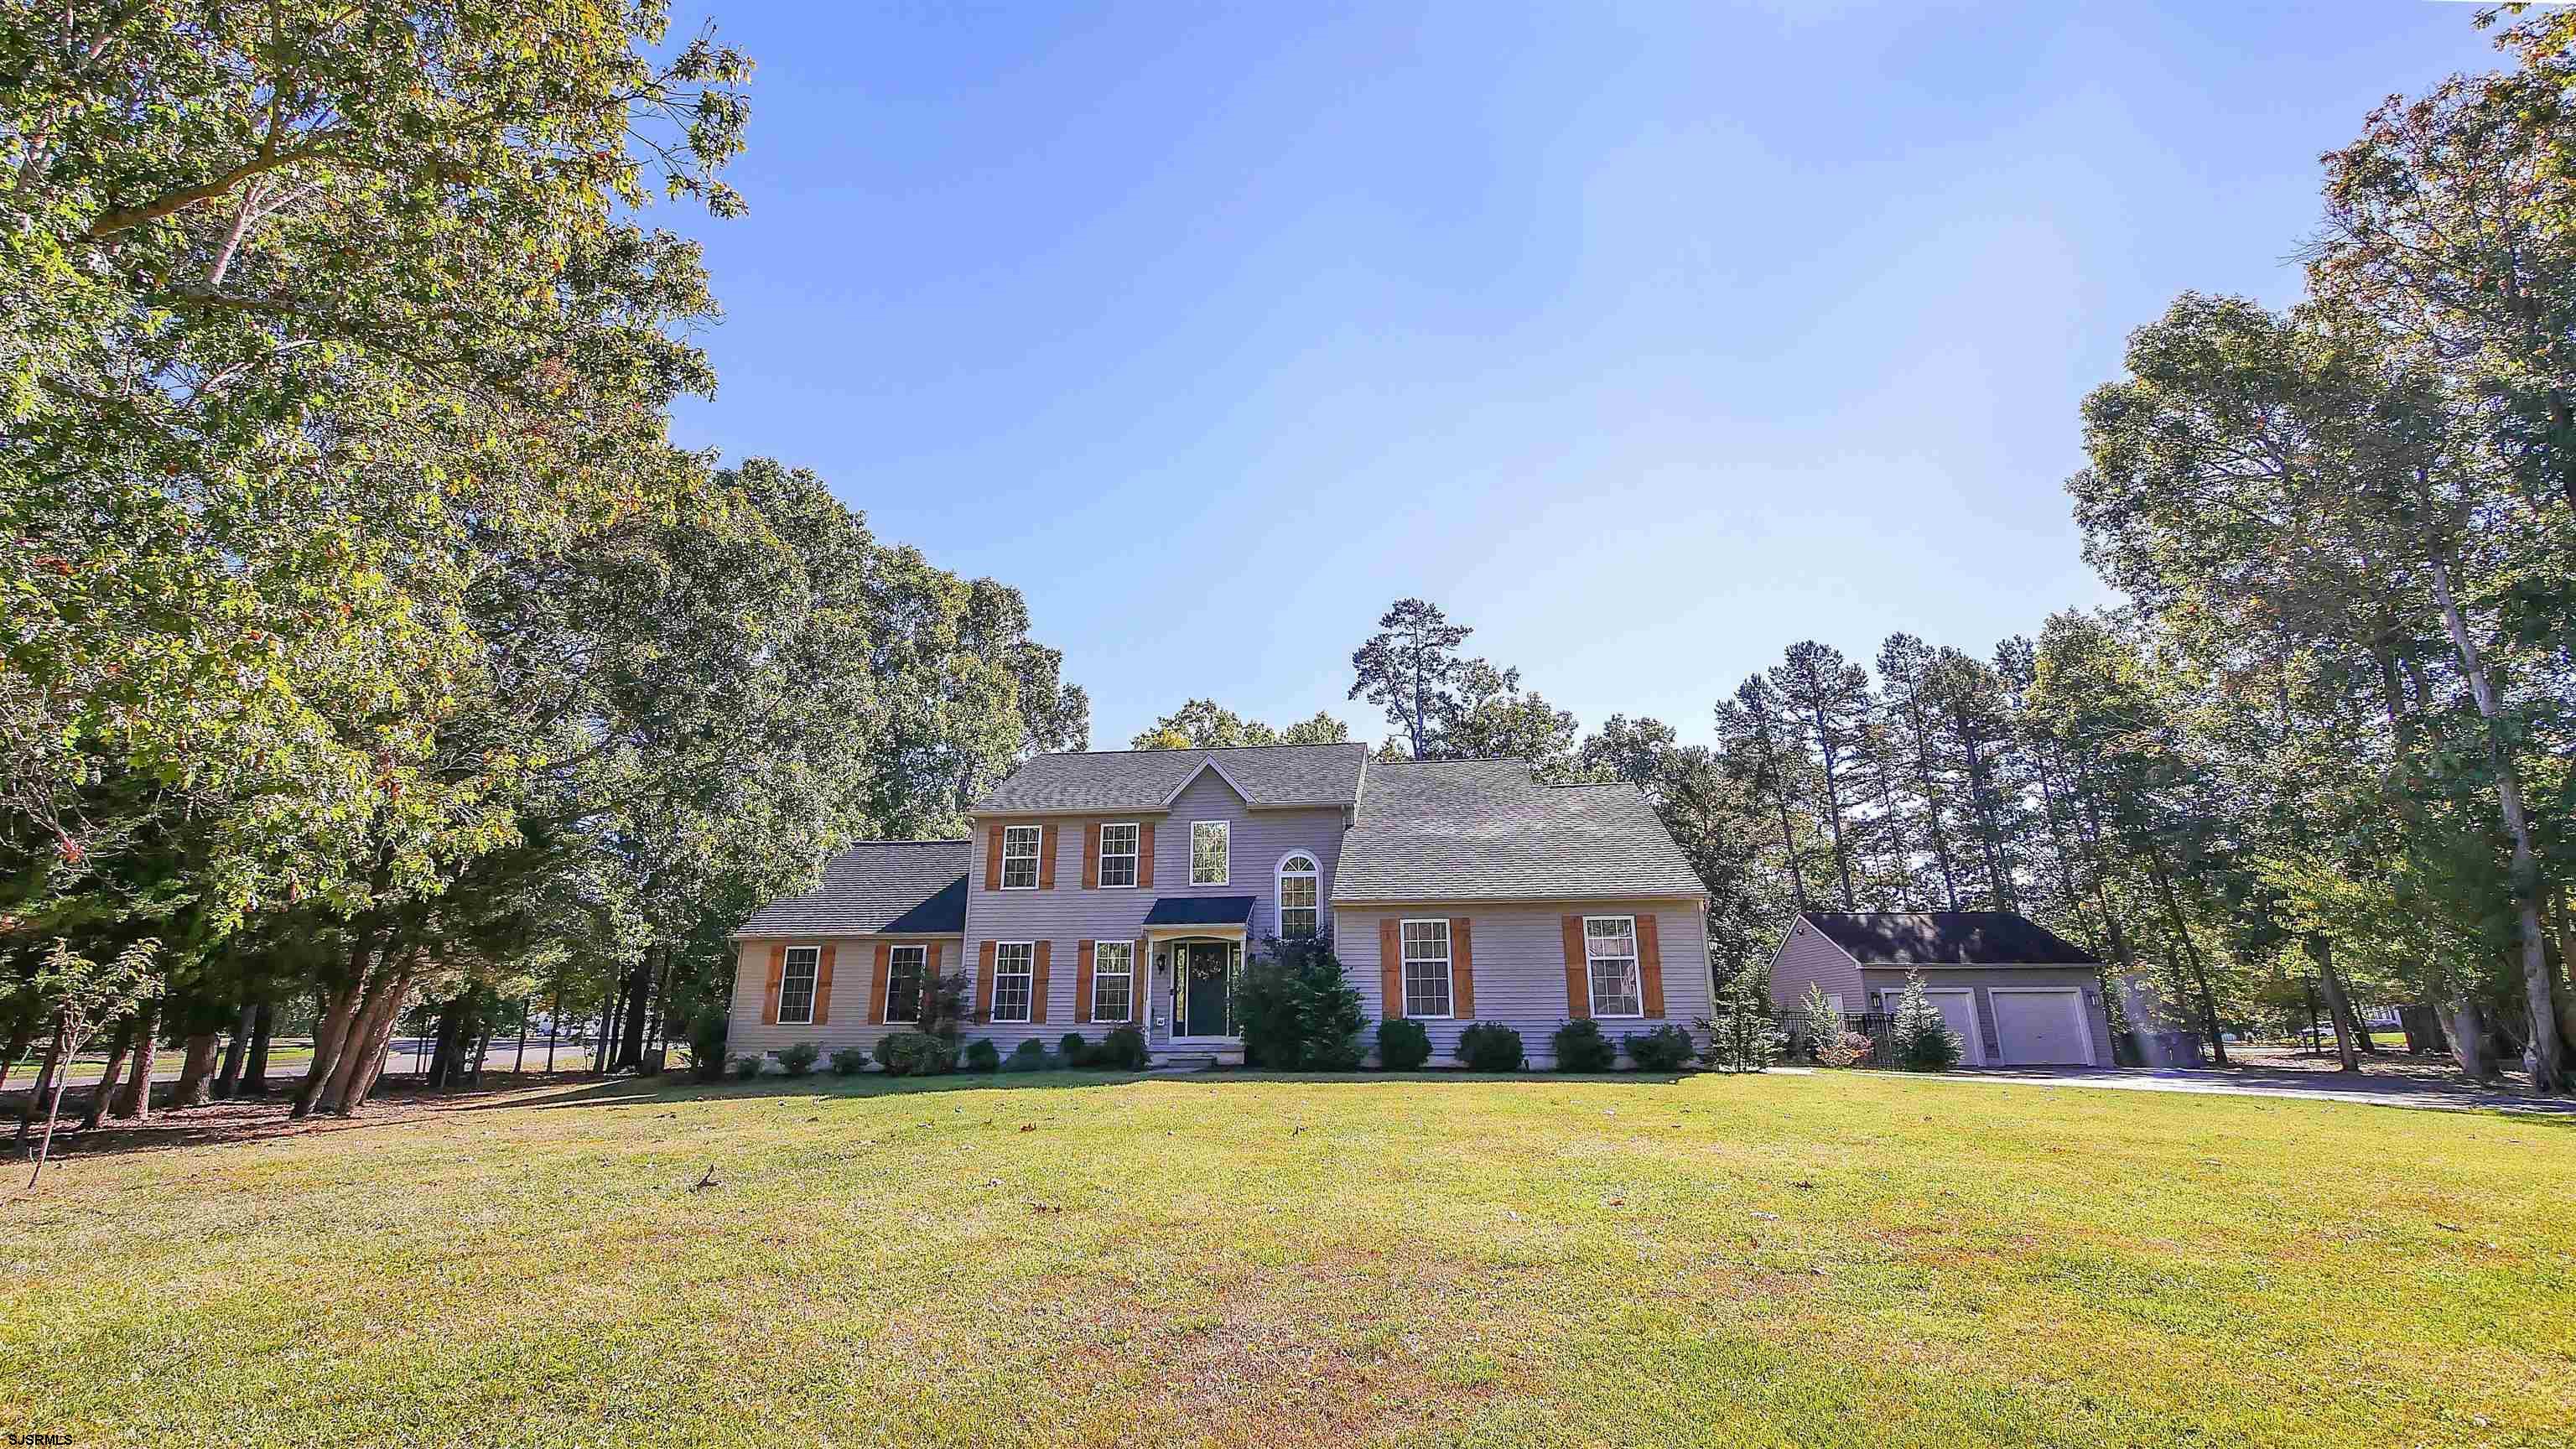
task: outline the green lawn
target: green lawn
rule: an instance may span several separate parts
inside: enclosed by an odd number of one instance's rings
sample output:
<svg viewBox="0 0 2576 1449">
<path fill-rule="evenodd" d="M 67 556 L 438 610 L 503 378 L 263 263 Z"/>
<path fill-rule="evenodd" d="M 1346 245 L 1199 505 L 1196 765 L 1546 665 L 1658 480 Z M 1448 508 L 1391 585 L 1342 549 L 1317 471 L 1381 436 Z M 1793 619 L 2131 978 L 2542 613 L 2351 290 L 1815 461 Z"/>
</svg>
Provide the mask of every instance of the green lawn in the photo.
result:
<svg viewBox="0 0 2576 1449">
<path fill-rule="evenodd" d="M 1109 1078 L 1075 1074 L 894 1089 L 879 1081 L 562 1089 L 356 1132 L 86 1158 L 0 1211 L 0 1430 L 152 1442 L 457 1444 L 1864 1443 L 2566 1444 L 2576 1420 L 2576 1127 L 2558 1122 L 2331 1104 L 1925 1082 L 1872 1074 L 1682 1079 Z"/>
</svg>

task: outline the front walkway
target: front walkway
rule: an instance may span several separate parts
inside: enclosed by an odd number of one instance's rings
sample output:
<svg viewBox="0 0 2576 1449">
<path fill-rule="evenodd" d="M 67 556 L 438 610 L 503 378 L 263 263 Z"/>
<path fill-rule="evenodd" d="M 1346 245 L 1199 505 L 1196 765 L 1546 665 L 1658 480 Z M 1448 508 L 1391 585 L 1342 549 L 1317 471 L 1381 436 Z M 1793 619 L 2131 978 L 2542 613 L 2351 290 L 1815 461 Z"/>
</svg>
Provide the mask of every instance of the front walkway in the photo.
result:
<svg viewBox="0 0 2576 1449">
<path fill-rule="evenodd" d="M 2443 1080 L 2410 1074 L 2352 1074 L 2266 1067 L 2185 1069 L 2030 1068 L 1959 1069 L 1930 1079 L 1972 1083 L 2294 1098 L 2435 1110 L 2483 1110 L 2546 1116 L 2576 1117 L 2576 1097 L 2537 1097 L 2511 1088 L 2477 1087 L 2455 1079 Z"/>
</svg>

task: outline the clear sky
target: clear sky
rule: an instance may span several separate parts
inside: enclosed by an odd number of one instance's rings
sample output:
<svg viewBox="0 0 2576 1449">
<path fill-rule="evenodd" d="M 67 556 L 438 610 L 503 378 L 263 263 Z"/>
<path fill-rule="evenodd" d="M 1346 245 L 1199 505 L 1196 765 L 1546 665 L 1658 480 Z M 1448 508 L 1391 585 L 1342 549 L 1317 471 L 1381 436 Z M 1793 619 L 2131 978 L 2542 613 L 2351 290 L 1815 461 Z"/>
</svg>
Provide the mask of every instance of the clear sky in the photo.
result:
<svg viewBox="0 0 2576 1449">
<path fill-rule="evenodd" d="M 703 237 L 726 322 L 707 336 L 722 391 L 681 411 L 680 441 L 813 467 L 887 539 L 915 543 L 944 568 L 1014 583 L 1094 704 L 1093 745 L 1110 749 L 1193 694 L 1277 723 L 1330 708 L 1373 742 L 1386 728 L 1346 693 L 1349 655 L 1393 598 L 1422 595 L 1477 630 L 1468 643 L 1590 726 L 1613 712 L 1653 715 L 1705 740 L 1713 700 L 1803 636 L 1867 657 L 1896 628 L 1982 653 L 2056 609 L 2110 597 L 2082 562 L 2061 482 L 2081 462 L 2077 402 L 2115 372 L 2123 337 L 2186 287 L 2288 301 L 2315 210 L 2318 153 L 2350 139 L 2377 98 L 2497 61 L 2469 6 L 2420 0 L 1982 5 L 1781 0 L 1512 9 L 1499 3 L 1106 7 L 716 2 L 720 32 L 757 58 L 751 149 L 732 175 L 753 211 L 734 223 L 658 208 L 653 219 Z"/>
</svg>

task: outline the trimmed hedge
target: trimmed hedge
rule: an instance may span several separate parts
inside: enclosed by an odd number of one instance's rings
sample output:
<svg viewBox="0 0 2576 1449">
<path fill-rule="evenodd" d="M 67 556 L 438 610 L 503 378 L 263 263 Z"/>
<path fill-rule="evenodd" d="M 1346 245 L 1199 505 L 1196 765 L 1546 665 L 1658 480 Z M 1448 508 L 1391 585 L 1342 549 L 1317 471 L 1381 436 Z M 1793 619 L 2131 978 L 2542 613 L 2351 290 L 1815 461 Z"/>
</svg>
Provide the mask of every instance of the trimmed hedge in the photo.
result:
<svg viewBox="0 0 2576 1449">
<path fill-rule="evenodd" d="M 1524 1042 L 1517 1030 L 1501 1023 L 1479 1021 L 1470 1025 L 1461 1034 L 1457 1050 L 1458 1059 L 1472 1070 L 1483 1072 L 1516 1072 L 1525 1064 Z"/>
<path fill-rule="evenodd" d="M 1568 1021 L 1552 1035 L 1552 1044 L 1558 1070 L 1562 1072 L 1595 1073 L 1611 1070 L 1617 1056 L 1618 1046 L 1606 1037 L 1596 1021 L 1586 1018 Z"/>
<path fill-rule="evenodd" d="M 1411 1071 L 1420 1069 L 1431 1058 L 1432 1046 L 1426 1029 L 1420 1021 L 1407 1018 L 1392 1018 L 1380 1023 L 1377 1034 L 1378 1050 L 1383 1069 L 1394 1071 Z"/>
</svg>

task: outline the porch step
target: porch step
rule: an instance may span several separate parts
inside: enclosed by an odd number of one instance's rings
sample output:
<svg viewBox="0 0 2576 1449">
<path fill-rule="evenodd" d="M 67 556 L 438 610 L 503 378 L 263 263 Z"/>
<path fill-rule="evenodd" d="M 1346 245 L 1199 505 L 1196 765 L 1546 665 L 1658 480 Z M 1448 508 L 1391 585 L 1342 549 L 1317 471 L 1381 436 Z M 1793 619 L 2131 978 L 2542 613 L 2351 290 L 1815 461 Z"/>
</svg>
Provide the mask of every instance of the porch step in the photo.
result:
<svg viewBox="0 0 2576 1449">
<path fill-rule="evenodd" d="M 1225 1056 L 1230 1055 L 1239 1064 L 1240 1053 L 1224 1054 L 1211 1050 L 1182 1050 L 1157 1053 L 1149 1070 L 1160 1072 L 1180 1073 L 1210 1070 L 1224 1063 Z"/>
</svg>

